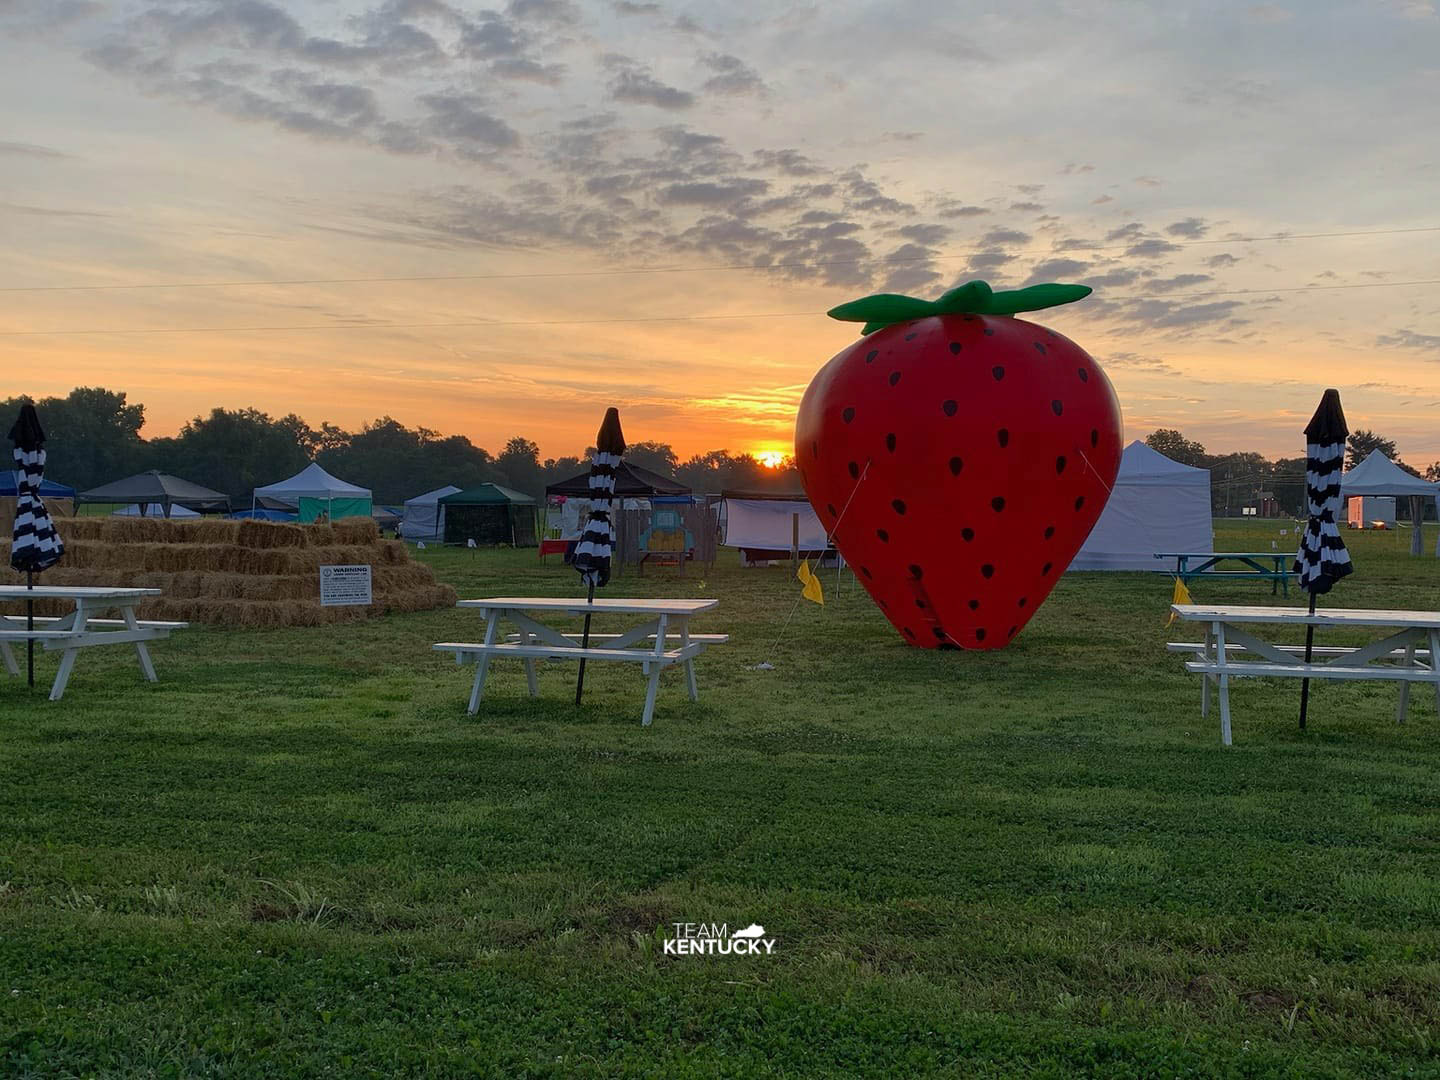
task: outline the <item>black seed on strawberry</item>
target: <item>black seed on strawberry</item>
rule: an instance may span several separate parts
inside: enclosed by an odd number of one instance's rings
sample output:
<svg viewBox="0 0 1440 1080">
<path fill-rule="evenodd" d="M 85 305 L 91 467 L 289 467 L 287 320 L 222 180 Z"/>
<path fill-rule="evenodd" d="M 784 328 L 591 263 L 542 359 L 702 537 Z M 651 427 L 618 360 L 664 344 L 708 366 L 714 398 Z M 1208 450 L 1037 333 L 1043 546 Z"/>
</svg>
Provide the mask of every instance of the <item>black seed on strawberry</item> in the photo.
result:
<svg viewBox="0 0 1440 1080">
<path fill-rule="evenodd" d="M 860 568 L 862 573 L 869 579 L 873 579 L 873 576 L 871 572 L 867 567 L 861 566 Z"/>
<path fill-rule="evenodd" d="M 1003 366 L 997 366 L 992 367 L 992 375 L 995 380 L 999 381 L 1003 379 L 1005 374 L 1005 370 Z"/>
<path fill-rule="evenodd" d="M 950 458 L 949 467 L 953 475 L 959 475 L 963 467 L 963 461 L 959 456 Z"/>
<path fill-rule="evenodd" d="M 962 539 L 967 542 L 973 541 L 975 534 L 973 528 L 966 527 L 961 530 Z"/>
<path fill-rule="evenodd" d="M 1024 597 L 1019 598 L 1017 606 L 1023 608 L 1026 606 L 1028 598 Z"/>
<path fill-rule="evenodd" d="M 1005 506 L 1005 497 L 997 496 L 991 499 L 991 505 L 993 510 L 998 513 L 1003 511 Z"/>
<path fill-rule="evenodd" d="M 855 414 L 855 409 L 852 407 L 847 407 L 842 412 L 842 419 L 847 424 L 853 421 Z"/>
<path fill-rule="evenodd" d="M 1084 367 L 1077 369 L 1078 376 L 1082 382 L 1088 382 L 1088 372 Z"/>
<path fill-rule="evenodd" d="M 858 464 L 852 461 L 847 464 L 848 471 L 852 479 L 858 479 L 860 472 Z"/>
<path fill-rule="evenodd" d="M 827 511 L 832 518 L 837 516 L 837 513 L 833 504 L 826 503 Z"/>
<path fill-rule="evenodd" d="M 1002 428 L 997 431 L 997 437 L 998 443 L 1001 448 L 1008 447 L 1009 437 L 1008 429 Z"/>
<path fill-rule="evenodd" d="M 1019 627 L 1013 626 L 1008 629 L 1007 637 L 1013 637 L 1016 633 Z"/>
<path fill-rule="evenodd" d="M 975 636 L 977 641 L 982 641 L 985 639 L 986 633 L 985 629 L 981 628 L 977 628 L 975 631 Z"/>
<path fill-rule="evenodd" d="M 1063 409 L 1063 403 L 1058 399 L 1056 399 L 1051 401 L 1051 408 L 1055 415 L 1058 416 L 1062 415 Z"/>
<path fill-rule="evenodd" d="M 1092 429 L 1090 435 L 1090 439 L 1092 447 L 1098 446 L 1099 434 L 1098 429 Z"/>
<path fill-rule="evenodd" d="M 818 449 L 818 441 L 812 441 L 812 456 L 819 458 Z"/>
<path fill-rule="evenodd" d="M 868 364 L 873 362 L 878 356 L 878 350 L 872 350 L 866 355 L 865 362 Z"/>
<path fill-rule="evenodd" d="M 973 611 L 979 609 L 980 603 L 978 599 L 972 599 L 968 601 L 968 608 Z"/>
<path fill-rule="evenodd" d="M 916 580 L 920 580 L 923 576 L 923 569 L 917 564 L 911 564 L 909 567 L 909 571 Z"/>
<path fill-rule="evenodd" d="M 888 451 L 894 452 L 896 448 L 896 443 L 897 439 L 895 433 L 888 433 L 886 437 L 886 446 Z"/>
<path fill-rule="evenodd" d="M 926 608 L 926 604 L 923 598 L 917 598 L 915 602 L 917 607 L 922 610 Z"/>
<path fill-rule="evenodd" d="M 1061 455 L 1056 457 L 1055 469 L 1058 475 L 1064 472 L 1067 463 L 1065 455 Z"/>
<path fill-rule="evenodd" d="M 903 516 L 906 512 L 906 505 L 904 501 L 899 499 L 894 499 L 891 504 L 894 511 L 899 515 Z"/>
<path fill-rule="evenodd" d="M 889 383 L 892 387 L 898 384 L 902 374 L 898 371 L 893 371 L 889 377 Z"/>
<path fill-rule="evenodd" d="M 960 342 L 949 342 L 949 349 L 952 355 L 958 355 L 962 350 L 962 346 Z"/>
<path fill-rule="evenodd" d="M 994 336 L 995 330 L 992 328 L 987 327 L 983 331 L 986 336 Z"/>
<path fill-rule="evenodd" d="M 1047 575 L 1050 571 L 1054 563 L 1046 562 L 1042 569 L 1042 576 Z"/>
<path fill-rule="evenodd" d="M 1045 345 L 1040 342 L 1035 342 L 1034 347 L 1040 354 L 1044 355 L 1047 351 Z"/>
<path fill-rule="evenodd" d="M 1046 528 L 1044 532 L 1044 538 L 1049 539 L 1053 537 L 1056 528 L 1052 525 Z"/>
<path fill-rule="evenodd" d="M 1086 498 L 1082 495 L 1077 497 L 1074 504 L 1075 510 L 1079 511 L 1083 506 Z"/>
<path fill-rule="evenodd" d="M 885 600 L 881 599 L 877 599 L 877 602 L 882 609 L 888 610 L 888 604 Z"/>
<path fill-rule="evenodd" d="M 935 637 L 939 640 L 944 640 L 947 636 L 943 628 L 937 626 L 933 630 Z"/>
<path fill-rule="evenodd" d="M 915 333 L 911 333 L 906 335 L 905 336 L 905 340 L 910 341 L 914 340 L 918 335 Z"/>
<path fill-rule="evenodd" d="M 993 576 L 994 570 L 993 564 L 986 564 L 982 565 L 981 570 L 982 576 L 988 579 Z"/>
<path fill-rule="evenodd" d="M 888 543 L 890 537 L 886 529 L 876 529 L 876 535 L 879 540 L 884 543 Z"/>
<path fill-rule="evenodd" d="M 904 631 L 908 637 L 914 638 L 915 634 L 913 630 L 909 627 L 905 627 Z"/>
<path fill-rule="evenodd" d="M 954 399 L 944 401 L 942 408 L 946 416 L 954 416 L 958 410 L 958 404 Z"/>
</svg>

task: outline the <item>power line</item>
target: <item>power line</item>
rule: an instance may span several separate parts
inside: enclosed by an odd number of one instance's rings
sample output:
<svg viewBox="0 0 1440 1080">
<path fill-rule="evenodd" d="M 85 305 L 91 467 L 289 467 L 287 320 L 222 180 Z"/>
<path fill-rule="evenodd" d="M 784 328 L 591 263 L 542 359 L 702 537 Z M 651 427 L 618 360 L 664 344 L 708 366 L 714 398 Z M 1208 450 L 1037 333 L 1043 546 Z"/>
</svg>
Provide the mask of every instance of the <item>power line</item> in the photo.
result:
<svg viewBox="0 0 1440 1080">
<path fill-rule="evenodd" d="M 743 271 L 773 271 L 864 264 L 895 264 L 966 259 L 983 252 L 979 251 L 940 255 L 888 256 L 765 263 L 744 263 L 680 267 L 649 267 L 516 273 L 353 277 L 349 278 L 264 279 L 205 282 L 171 282 L 92 285 L 0 286 L 0 293 L 27 293 L 73 291 L 112 291 L 214 289 L 242 287 L 281 287 L 421 282 L 509 280 Z M 1355 237 L 1440 232 L 1440 226 L 1311 233 L 1280 233 L 1238 237 L 1164 241 L 1176 247 L 1237 244 L 1273 241 Z M 1017 256 L 1046 255 L 1064 257 L 1070 252 L 1082 253 L 1127 250 L 1136 240 L 1121 244 L 1059 249 L 1034 249 L 1008 253 Z"/>
<path fill-rule="evenodd" d="M 785 312 L 558 320 L 476 320 L 403 323 L 393 322 L 364 322 L 313 324 L 200 327 L 103 328 L 87 329 L 0 331 L 0 337 L 177 334 L 323 331 L 346 330 L 392 330 L 471 327 L 482 328 L 596 325 L 819 317 L 825 315 L 823 311 Z M 1276 288 L 1268 288 L 1143 295 L 1125 295 L 1108 299 L 1127 301 L 1152 300 L 1181 300 L 1221 296 L 1252 295 L 1440 285 L 1440 278 L 1399 282 L 1382 282 Z"/>
</svg>

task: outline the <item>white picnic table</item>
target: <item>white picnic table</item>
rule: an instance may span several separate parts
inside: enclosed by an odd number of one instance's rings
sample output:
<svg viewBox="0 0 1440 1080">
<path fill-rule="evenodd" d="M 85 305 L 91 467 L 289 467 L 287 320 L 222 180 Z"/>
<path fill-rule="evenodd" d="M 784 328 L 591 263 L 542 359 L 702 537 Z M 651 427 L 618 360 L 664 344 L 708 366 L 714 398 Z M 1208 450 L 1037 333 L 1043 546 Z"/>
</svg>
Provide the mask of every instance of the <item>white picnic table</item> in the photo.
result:
<svg viewBox="0 0 1440 1080">
<path fill-rule="evenodd" d="M 47 651 L 64 650 L 49 697 L 53 701 L 61 700 L 80 649 L 96 646 L 133 643 L 146 681 L 158 681 L 146 641 L 167 637 L 172 630 L 186 628 L 187 623 L 137 619 L 134 607 L 146 598 L 161 595 L 161 590 L 152 588 L 105 587 L 0 585 L 0 601 L 50 600 L 73 601 L 76 610 L 64 616 L 34 617 L 34 629 L 28 629 L 26 614 L 0 615 L 0 658 L 10 676 L 22 675 L 11 642 L 39 641 Z M 111 608 L 119 612 L 118 620 L 97 617 Z"/>
<path fill-rule="evenodd" d="M 718 607 L 717 599 L 597 599 L 590 601 L 549 597 L 498 597 L 458 601 L 457 607 L 478 611 L 486 617 L 485 637 L 481 643 L 444 642 L 433 645 L 433 650 L 452 653 L 457 664 L 478 663 L 467 712 L 477 713 L 492 657 L 520 659 L 523 663 L 530 697 L 538 696 L 535 661 L 548 659 L 638 663 L 649 680 L 641 724 L 648 726 L 652 721 L 660 674 L 667 666 L 684 665 L 689 699 L 699 699 L 693 660 L 708 646 L 729 641 L 725 634 L 691 634 L 690 618 Z M 572 617 L 588 615 L 633 616 L 641 621 L 622 633 L 589 634 L 590 645 L 583 648 L 580 630 L 561 631 L 538 620 L 542 617 Z M 499 640 L 501 620 L 512 622 L 518 632 Z"/>
<path fill-rule="evenodd" d="M 1411 683 L 1431 684 L 1440 711 L 1440 670 L 1435 662 L 1440 655 L 1440 612 L 1381 609 L 1321 609 L 1312 614 L 1306 608 L 1178 604 L 1171 607 L 1179 619 L 1205 625 L 1204 642 L 1171 642 L 1167 651 L 1194 654 L 1186 669 L 1202 675 L 1201 716 L 1208 716 L 1212 681 L 1219 690 L 1222 744 L 1231 745 L 1229 680 L 1236 677 L 1259 676 L 1332 680 L 1383 680 L 1401 683 L 1396 721 L 1404 723 Z M 1304 662 L 1304 644 L 1272 644 L 1257 636 L 1256 626 L 1265 624 L 1350 630 L 1369 629 L 1381 631 L 1379 638 L 1361 647 L 1313 646 L 1311 663 Z"/>
</svg>

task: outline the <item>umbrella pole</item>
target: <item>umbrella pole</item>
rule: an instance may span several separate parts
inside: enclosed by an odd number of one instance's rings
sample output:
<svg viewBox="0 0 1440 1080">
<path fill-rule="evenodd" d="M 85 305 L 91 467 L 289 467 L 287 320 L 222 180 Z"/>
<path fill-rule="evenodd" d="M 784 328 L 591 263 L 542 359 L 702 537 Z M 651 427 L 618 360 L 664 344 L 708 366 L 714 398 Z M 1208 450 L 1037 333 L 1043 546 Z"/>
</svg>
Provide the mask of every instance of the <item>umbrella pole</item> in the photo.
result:
<svg viewBox="0 0 1440 1080">
<path fill-rule="evenodd" d="M 34 636 L 27 638 L 27 664 L 28 686 L 33 689 L 34 683 Z M 34 625 L 33 602 L 33 597 L 27 597 L 26 605 L 27 609 L 27 633 L 33 634 Z M 33 590 L 33 570 L 27 570 L 27 590 Z"/>
<path fill-rule="evenodd" d="M 585 665 L 585 658 L 582 656 L 579 662 L 575 703 L 578 707 L 581 703 Z M 591 611 L 587 608 L 584 621 L 582 637 L 582 649 L 588 648 L 588 640 L 591 622 Z M 587 605 L 593 605 L 595 587 L 593 581 L 588 586 Z"/>
<path fill-rule="evenodd" d="M 1306 729 L 1306 721 L 1308 705 L 1309 679 L 1305 677 L 1302 682 L 1299 723 L 1299 727 L 1302 731 Z M 1307 625 L 1305 659 L 1307 665 L 1311 663 L 1314 631 L 1314 625 Z M 1310 597 L 1309 610 L 1310 615 L 1315 614 L 1316 598 L 1315 594 L 1311 593 Z"/>
</svg>

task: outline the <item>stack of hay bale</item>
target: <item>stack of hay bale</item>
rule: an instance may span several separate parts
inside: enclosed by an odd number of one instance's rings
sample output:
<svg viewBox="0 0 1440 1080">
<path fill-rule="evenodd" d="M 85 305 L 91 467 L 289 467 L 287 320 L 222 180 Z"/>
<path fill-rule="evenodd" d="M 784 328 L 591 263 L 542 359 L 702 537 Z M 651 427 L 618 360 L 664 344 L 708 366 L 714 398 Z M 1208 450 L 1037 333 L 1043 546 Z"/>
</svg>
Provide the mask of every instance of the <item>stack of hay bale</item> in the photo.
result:
<svg viewBox="0 0 1440 1080">
<path fill-rule="evenodd" d="M 86 517 L 54 519 L 66 549 L 64 558 L 36 584 L 159 588 L 163 594 L 138 606 L 139 617 L 233 626 L 301 626 L 360 620 L 393 611 L 415 611 L 455 605 L 455 590 L 436 582 L 431 569 L 412 560 L 403 542 L 382 540 L 374 522 L 365 518 L 344 519 L 332 525 L 302 525 L 245 520 L 172 521 L 163 519 Z M 372 605 L 321 607 L 318 569 L 323 565 L 361 565 L 372 567 Z M 0 538 L 0 583 L 24 584 L 23 577 L 8 569 L 8 538 Z M 72 606 L 47 611 L 37 604 L 37 614 L 66 614 Z"/>
</svg>

